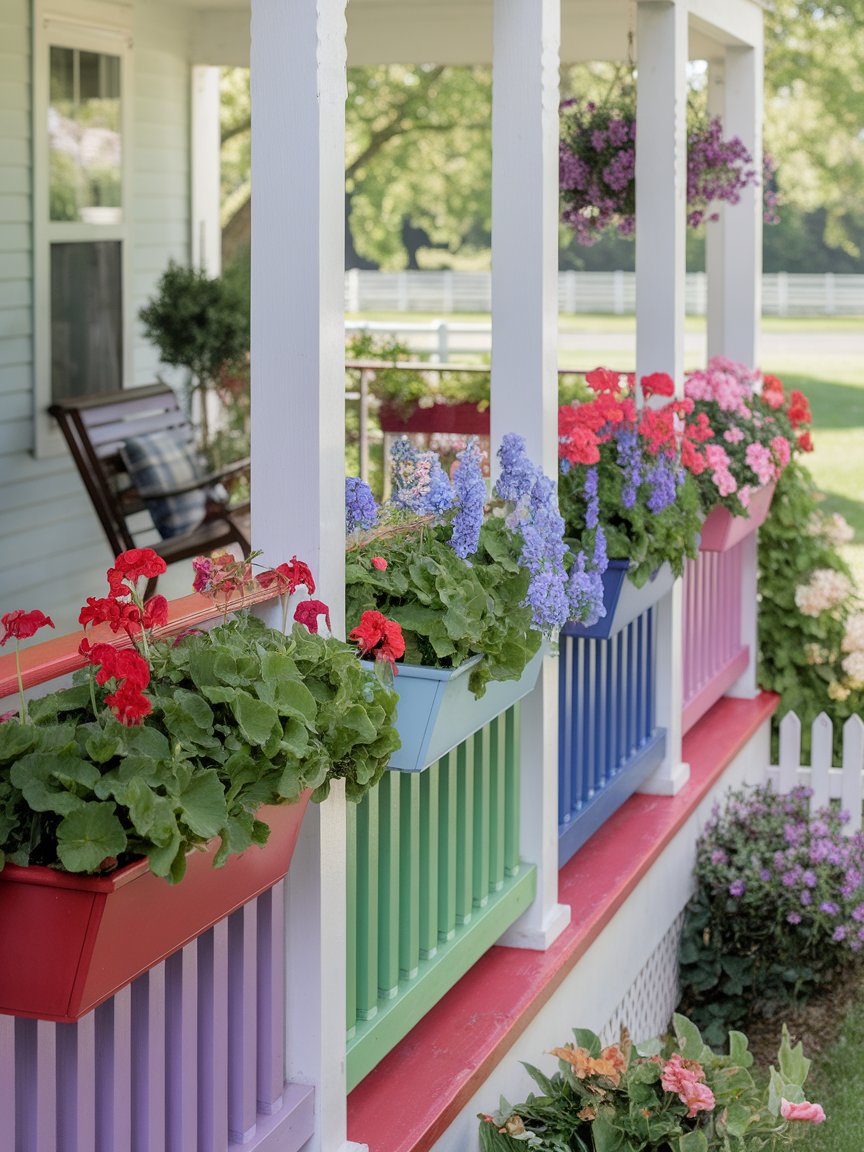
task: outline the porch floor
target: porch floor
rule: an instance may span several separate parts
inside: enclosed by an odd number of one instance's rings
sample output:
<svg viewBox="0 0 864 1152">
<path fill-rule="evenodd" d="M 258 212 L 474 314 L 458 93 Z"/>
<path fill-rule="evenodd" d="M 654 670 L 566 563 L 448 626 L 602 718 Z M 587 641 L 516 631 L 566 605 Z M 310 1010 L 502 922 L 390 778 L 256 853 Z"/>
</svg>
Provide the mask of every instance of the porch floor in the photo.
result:
<svg viewBox="0 0 864 1152">
<path fill-rule="evenodd" d="M 754 700 L 723 698 L 686 734 L 682 757 L 692 767 L 689 782 L 675 798 L 634 794 L 563 867 L 559 875 L 559 901 L 571 906 L 571 923 L 546 953 L 494 946 L 383 1061 L 353 1091 L 348 1098 L 348 1139 L 369 1145 L 370 1152 L 426 1152 L 444 1132 L 578 962 L 742 748 L 776 709 L 777 697 L 764 692 Z"/>
</svg>

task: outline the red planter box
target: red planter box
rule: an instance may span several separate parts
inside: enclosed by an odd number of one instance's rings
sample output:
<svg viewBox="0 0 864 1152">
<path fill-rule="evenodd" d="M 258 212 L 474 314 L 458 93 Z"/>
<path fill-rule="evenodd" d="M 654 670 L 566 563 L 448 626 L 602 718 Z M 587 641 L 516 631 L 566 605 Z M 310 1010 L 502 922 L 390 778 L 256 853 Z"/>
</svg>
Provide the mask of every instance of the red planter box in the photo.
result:
<svg viewBox="0 0 864 1152">
<path fill-rule="evenodd" d="M 734 516 L 725 508 L 721 506 L 714 507 L 703 522 L 701 533 L 700 550 L 706 552 L 724 552 L 734 547 L 763 524 L 769 513 L 775 487 L 775 482 L 756 490 L 752 496 L 747 517 Z"/>
<path fill-rule="evenodd" d="M 383 403 L 378 411 L 381 430 L 386 433 L 399 434 L 422 433 L 452 433 L 468 435 L 490 435 L 490 415 L 488 406 L 482 409 L 471 403 L 459 403 L 453 404 L 438 402 L 428 407 L 418 407 L 409 413 Z"/>
<path fill-rule="evenodd" d="M 218 869 L 211 865 L 219 844 L 215 839 L 207 850 L 190 853 L 184 881 L 174 886 L 151 873 L 146 860 L 135 862 L 108 876 L 78 876 L 39 866 L 23 867 L 7 864 L 0 876 L 0 1013 L 59 1022 L 75 1022 L 137 977 L 286 876 L 310 794 L 307 790 L 295 804 L 262 808 L 260 816 L 272 829 L 266 847 L 253 846 Z"/>
</svg>

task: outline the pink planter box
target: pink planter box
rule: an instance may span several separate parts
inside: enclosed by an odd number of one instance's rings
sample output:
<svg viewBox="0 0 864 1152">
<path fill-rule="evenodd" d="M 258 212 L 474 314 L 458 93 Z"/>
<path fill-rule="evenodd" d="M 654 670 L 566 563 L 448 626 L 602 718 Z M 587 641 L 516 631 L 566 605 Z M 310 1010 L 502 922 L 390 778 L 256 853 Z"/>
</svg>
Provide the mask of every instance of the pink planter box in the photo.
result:
<svg viewBox="0 0 864 1152">
<path fill-rule="evenodd" d="M 293 804 L 261 808 L 260 816 L 272 829 L 265 847 L 252 846 L 217 870 L 211 865 L 219 844 L 215 839 L 205 851 L 190 852 L 184 880 L 175 886 L 152 873 L 145 859 L 131 864 L 108 876 L 79 876 L 39 866 L 18 867 L 8 863 L 0 874 L 0 1013 L 59 1022 L 75 1022 L 126 985 L 286 875 L 310 795 L 308 790 Z"/>
<path fill-rule="evenodd" d="M 703 522 L 701 534 L 700 550 L 706 552 L 724 552 L 732 548 L 761 526 L 768 516 L 776 484 L 773 482 L 755 491 L 751 499 L 748 517 L 734 516 L 724 507 L 718 506 L 711 511 Z"/>
</svg>

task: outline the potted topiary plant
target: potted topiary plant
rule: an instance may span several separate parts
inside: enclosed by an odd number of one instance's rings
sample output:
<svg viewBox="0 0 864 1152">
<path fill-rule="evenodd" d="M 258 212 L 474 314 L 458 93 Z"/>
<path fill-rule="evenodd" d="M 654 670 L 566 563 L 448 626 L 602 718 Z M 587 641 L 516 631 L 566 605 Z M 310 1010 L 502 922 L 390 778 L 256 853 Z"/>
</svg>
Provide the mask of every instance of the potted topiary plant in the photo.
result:
<svg viewBox="0 0 864 1152">
<path fill-rule="evenodd" d="M 138 312 L 145 334 L 158 348 L 162 362 L 173 367 L 186 368 L 190 374 L 192 394 L 198 394 L 202 452 L 210 454 L 212 443 L 207 397 L 214 390 L 224 390 L 233 378 L 243 378 L 249 345 L 249 318 L 241 297 L 232 283 L 219 277 L 211 278 L 202 270 L 181 266 L 172 261 L 158 282 L 156 295 Z M 217 467 L 225 463 L 220 458 L 211 462 Z"/>
<path fill-rule="evenodd" d="M 164 597 L 143 601 L 138 584 L 164 570 L 164 561 L 146 548 L 119 555 L 108 575 L 108 595 L 87 600 L 80 623 L 97 631 L 81 642 L 82 667 L 72 685 L 26 704 L 22 693 L 18 712 L 0 722 L 0 865 L 0 916 L 15 927 L 0 939 L 0 1012 L 73 1021 L 286 873 L 307 801 L 325 799 L 333 778 L 344 778 L 348 798 L 357 801 L 378 780 L 399 740 L 392 726 L 396 695 L 361 667 L 353 647 L 317 631 L 327 606 L 309 598 L 297 605 L 294 624 L 288 635 L 243 610 L 228 617 L 232 600 L 254 582 L 247 562 L 197 560 L 197 588 L 217 595 L 224 619 L 211 628 L 170 636 Z M 309 568 L 295 559 L 255 581 L 286 598 L 300 587 L 315 591 Z M 2 617 L 6 640 L 20 641 L 52 622 L 40 613 L 15 612 Z"/>
</svg>

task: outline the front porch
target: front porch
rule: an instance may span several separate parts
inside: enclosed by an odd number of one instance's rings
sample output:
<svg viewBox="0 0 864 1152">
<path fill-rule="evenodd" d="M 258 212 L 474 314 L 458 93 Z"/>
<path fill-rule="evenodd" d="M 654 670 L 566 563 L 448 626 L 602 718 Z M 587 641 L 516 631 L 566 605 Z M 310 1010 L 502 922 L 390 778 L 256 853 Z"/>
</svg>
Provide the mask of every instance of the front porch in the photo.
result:
<svg viewBox="0 0 864 1152">
<path fill-rule="evenodd" d="M 185 1152 L 233 1147 L 334 1152 L 356 1142 L 378 1152 L 472 1147 L 473 1115 L 503 1091 L 518 1096 L 516 1058 L 553 1043 L 563 1021 L 610 1029 L 626 1014 L 635 1032 L 659 1028 L 674 1000 L 674 935 L 687 895 L 694 836 L 714 793 L 765 773 L 771 702 L 755 686 L 755 535 L 733 562 L 734 669 L 699 719 L 685 715 L 685 606 L 680 580 L 638 619 L 632 647 L 652 676 L 650 730 L 663 729 L 663 749 L 642 786 L 559 870 L 559 827 L 582 802 L 559 806 L 558 663 L 546 657 L 537 687 L 514 714 L 439 762 L 435 786 L 453 806 L 438 810 L 423 793 L 434 785 L 391 775 L 370 806 L 349 819 L 343 794 L 308 812 L 285 888 L 248 906 L 77 1025 L 4 1021 L 0 1042 L 9 1074 L 0 1080 L 6 1138 L 23 1152 Z M 493 445 L 517 428 L 548 474 L 555 474 L 558 61 L 625 57 L 630 6 L 588 0 L 498 0 L 468 4 L 352 0 L 347 19 L 340 0 L 305 6 L 256 0 L 249 6 L 63 0 L 59 32 L 38 4 L 15 0 L 13 51 L 18 68 L 20 156 L 34 143 L 28 63 L 51 36 L 110 25 L 122 41 L 136 98 L 133 200 L 122 238 L 128 252 L 126 386 L 150 381 L 154 354 L 134 333 L 134 308 L 148 296 L 168 256 L 204 262 L 213 251 L 215 187 L 212 181 L 212 66 L 251 61 L 256 200 L 252 258 L 253 542 L 268 564 L 301 554 L 316 571 L 338 635 L 344 626 L 343 102 L 345 62 L 492 62 L 495 77 L 491 429 Z M 637 371 L 666 371 L 683 386 L 685 106 L 687 54 L 709 60 L 713 109 L 760 157 L 761 2 L 730 0 L 721 14 L 706 0 L 640 0 L 632 10 L 639 53 L 638 98 Z M 8 496 L 0 588 L 5 608 L 24 595 L 53 609 L 57 550 L 68 556 L 63 582 L 67 619 L 111 561 L 44 416 L 49 341 L 37 313 L 19 308 L 24 334 L 5 344 L 2 379 L 21 402 L 0 433 L 0 482 Z M 752 189 L 722 219 L 708 247 L 708 352 L 758 362 L 760 211 Z M 11 290 L 17 298 L 46 288 L 39 196 L 20 194 L 22 219 L 2 249 L 19 255 Z M 427 827 L 439 812 L 439 867 L 456 862 L 441 923 L 417 923 L 411 901 L 429 886 Z M 33 684 L 75 665 L 76 636 L 55 649 L 33 650 Z M 452 939 L 462 958 L 439 964 L 415 998 L 415 969 Z M 391 1003 L 383 1047 L 358 1045 Z M 2 657 L 0 693 L 15 691 L 11 661 Z M 173 600 L 186 585 L 182 571 L 163 589 Z M 179 142 L 183 129 L 199 127 L 191 153 Z M 122 1084 L 118 1110 L 99 1110 Z M 502 944 L 474 959 L 505 931 Z"/>
</svg>

